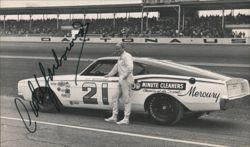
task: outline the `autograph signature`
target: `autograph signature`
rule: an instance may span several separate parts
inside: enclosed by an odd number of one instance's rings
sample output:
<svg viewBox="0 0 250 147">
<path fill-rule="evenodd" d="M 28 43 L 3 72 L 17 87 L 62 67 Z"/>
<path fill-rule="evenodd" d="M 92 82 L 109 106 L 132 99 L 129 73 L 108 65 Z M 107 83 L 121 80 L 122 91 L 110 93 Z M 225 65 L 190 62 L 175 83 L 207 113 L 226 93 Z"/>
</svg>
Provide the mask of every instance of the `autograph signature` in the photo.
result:
<svg viewBox="0 0 250 147">
<path fill-rule="evenodd" d="M 60 67 L 62 66 L 62 60 L 67 61 L 67 53 L 70 52 L 73 47 L 75 43 L 73 42 L 79 37 L 83 37 L 82 42 L 82 44 L 79 57 L 78 56 L 78 60 L 75 75 L 75 83 L 77 86 L 77 74 L 79 66 L 81 56 L 86 39 L 86 36 L 88 31 L 89 23 L 83 24 L 79 22 L 74 22 L 73 24 L 73 28 L 75 29 L 79 29 L 79 31 L 70 42 L 68 47 L 66 47 L 64 54 L 58 59 L 56 52 L 52 48 L 52 53 L 55 60 L 56 64 L 53 64 L 52 69 L 50 68 L 47 69 L 48 73 L 48 76 L 46 76 L 45 68 L 41 62 L 38 63 L 41 72 L 44 78 L 45 82 L 45 89 L 44 87 L 42 88 L 39 83 L 35 74 L 33 75 L 35 80 L 38 87 L 38 88 L 35 89 L 33 83 L 30 81 L 28 81 L 28 85 L 30 90 L 32 94 L 32 101 L 29 103 L 36 118 L 37 116 L 38 118 L 40 109 L 39 105 L 43 105 L 44 104 L 44 100 L 43 98 L 47 95 L 45 94 L 53 95 L 53 93 L 50 89 L 49 80 L 53 81 L 53 76 L 55 75 L 55 71 Z M 23 122 L 26 129 L 31 133 L 32 133 L 36 132 L 37 128 L 37 124 L 34 120 L 34 125 L 32 125 L 32 121 L 29 113 L 26 106 L 25 105 L 21 99 L 17 98 L 16 97 L 14 101 L 17 110 Z M 60 104 L 58 100 L 54 97 L 50 97 L 53 104 L 57 111 L 60 111 Z M 28 122 L 24 120 L 23 114 L 21 112 L 19 107 L 20 105 L 24 108 L 26 113 L 27 113 L 28 118 Z M 36 89 L 40 91 L 40 97 L 33 93 L 37 90 Z M 17 104 L 20 103 L 19 105 Z"/>
</svg>

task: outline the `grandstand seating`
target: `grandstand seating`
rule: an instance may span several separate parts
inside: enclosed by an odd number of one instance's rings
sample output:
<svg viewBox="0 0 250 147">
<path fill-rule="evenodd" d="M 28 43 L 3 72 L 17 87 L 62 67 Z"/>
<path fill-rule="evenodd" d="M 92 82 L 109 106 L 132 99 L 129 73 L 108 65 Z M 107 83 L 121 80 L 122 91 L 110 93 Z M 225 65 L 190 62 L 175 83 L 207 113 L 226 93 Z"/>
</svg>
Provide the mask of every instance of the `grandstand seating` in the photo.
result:
<svg viewBox="0 0 250 147">
<path fill-rule="evenodd" d="M 144 35 L 149 36 L 155 36 L 178 37 L 211 37 L 209 38 L 218 37 L 242 37 L 245 35 L 242 33 L 237 35 L 233 34 L 232 30 L 227 29 L 227 30 L 223 32 L 221 22 L 222 16 L 201 16 L 203 17 L 187 18 L 185 20 L 185 28 L 181 28 L 181 32 L 176 31 L 177 29 L 177 19 L 170 17 L 158 19 L 154 17 L 148 19 L 148 27 L 146 30 L 146 18 L 144 18 Z M 17 35 L 21 36 L 26 35 L 41 35 L 60 36 L 69 35 L 70 31 L 61 30 L 60 27 L 57 29 L 57 19 L 48 19 L 44 20 L 40 19 L 41 20 L 32 20 L 30 29 L 30 20 L 7 20 L 5 24 L 5 31 L 4 29 L 3 20 L 0 21 L 0 35 Z M 114 30 L 113 25 L 113 19 L 89 19 L 85 21 L 90 23 L 90 25 L 88 33 L 97 35 L 110 36 L 112 37 L 117 36 L 140 36 L 141 18 L 116 18 L 115 22 L 116 26 Z M 226 24 L 250 24 L 250 15 L 245 15 L 239 14 L 236 16 L 229 15 L 225 16 L 225 20 Z M 83 21 L 75 19 L 73 20 L 59 20 L 59 25 L 64 26 L 71 25 L 73 21 Z"/>
</svg>

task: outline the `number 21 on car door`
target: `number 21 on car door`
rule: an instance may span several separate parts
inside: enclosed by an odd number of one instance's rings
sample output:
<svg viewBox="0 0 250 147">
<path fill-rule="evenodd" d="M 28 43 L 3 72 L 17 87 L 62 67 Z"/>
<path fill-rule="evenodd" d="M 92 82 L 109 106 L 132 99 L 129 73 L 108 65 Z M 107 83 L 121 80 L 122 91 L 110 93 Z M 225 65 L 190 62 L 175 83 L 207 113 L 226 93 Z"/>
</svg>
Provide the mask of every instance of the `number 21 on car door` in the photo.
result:
<svg viewBox="0 0 250 147">
<path fill-rule="evenodd" d="M 112 97 L 116 89 L 114 87 L 117 85 L 114 83 L 106 81 L 102 82 L 93 82 L 85 81 L 87 82 L 83 82 L 82 85 L 81 89 L 83 94 L 82 99 L 83 103 L 85 104 L 98 105 L 102 105 L 105 107 L 109 106 L 110 105 L 112 101 L 111 102 L 111 97 Z"/>
</svg>

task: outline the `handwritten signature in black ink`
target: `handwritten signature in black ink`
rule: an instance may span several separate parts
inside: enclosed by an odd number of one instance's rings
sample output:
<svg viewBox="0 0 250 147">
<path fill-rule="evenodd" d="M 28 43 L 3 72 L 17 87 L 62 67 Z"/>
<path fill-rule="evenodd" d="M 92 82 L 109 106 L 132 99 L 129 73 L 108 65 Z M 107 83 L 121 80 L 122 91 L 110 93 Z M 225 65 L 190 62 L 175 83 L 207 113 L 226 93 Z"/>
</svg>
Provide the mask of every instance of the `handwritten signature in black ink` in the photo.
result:
<svg viewBox="0 0 250 147">
<path fill-rule="evenodd" d="M 58 111 L 60 111 L 60 101 L 55 97 L 53 92 L 50 88 L 49 81 L 53 81 L 53 76 L 55 75 L 55 71 L 61 67 L 62 65 L 62 60 L 67 61 L 67 53 L 71 51 L 78 37 L 83 37 L 82 42 L 82 44 L 79 57 L 78 56 L 78 60 L 75 75 L 75 83 L 77 86 L 77 74 L 79 66 L 81 56 L 86 39 L 86 36 L 88 31 L 89 23 L 83 24 L 79 22 L 77 22 L 73 23 L 73 29 L 79 29 L 79 30 L 78 34 L 76 34 L 69 44 L 69 47 L 66 47 L 64 54 L 60 57 L 59 61 L 56 52 L 52 48 L 52 53 L 55 60 L 56 64 L 57 65 L 53 64 L 52 69 L 48 68 L 47 70 L 48 72 L 48 76 L 46 76 L 45 68 L 41 62 L 38 63 L 39 67 L 40 70 L 43 76 L 45 82 L 45 86 L 41 87 L 35 74 L 33 75 L 37 85 L 36 89 L 32 82 L 28 80 L 28 85 L 31 93 L 32 95 L 32 99 L 29 103 L 35 116 L 39 118 L 39 113 L 40 107 L 44 105 L 48 101 L 50 101 L 56 109 Z M 31 133 L 32 133 L 36 132 L 37 128 L 37 124 L 34 120 L 34 125 L 32 125 L 32 121 L 29 113 L 26 106 L 25 105 L 21 99 L 17 98 L 16 97 L 14 101 L 17 110 L 24 124 L 26 129 Z M 23 115 L 20 110 L 18 103 L 20 103 L 23 108 L 24 108 L 26 113 L 27 113 L 28 118 L 28 122 L 25 121 Z"/>
</svg>

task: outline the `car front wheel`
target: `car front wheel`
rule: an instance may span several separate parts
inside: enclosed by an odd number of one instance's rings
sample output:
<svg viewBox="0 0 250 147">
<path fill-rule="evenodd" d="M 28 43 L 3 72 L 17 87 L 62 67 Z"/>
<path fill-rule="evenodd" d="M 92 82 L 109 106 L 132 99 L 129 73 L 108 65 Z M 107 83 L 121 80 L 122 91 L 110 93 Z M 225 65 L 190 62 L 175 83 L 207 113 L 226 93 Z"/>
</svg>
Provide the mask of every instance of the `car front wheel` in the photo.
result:
<svg viewBox="0 0 250 147">
<path fill-rule="evenodd" d="M 55 110 L 55 106 L 54 102 L 58 99 L 56 99 L 56 95 L 54 94 L 52 90 L 43 88 L 41 89 L 37 88 L 39 89 L 36 89 L 33 93 L 33 98 L 36 100 L 38 100 L 39 110 L 42 112 L 51 112 Z"/>
</svg>

